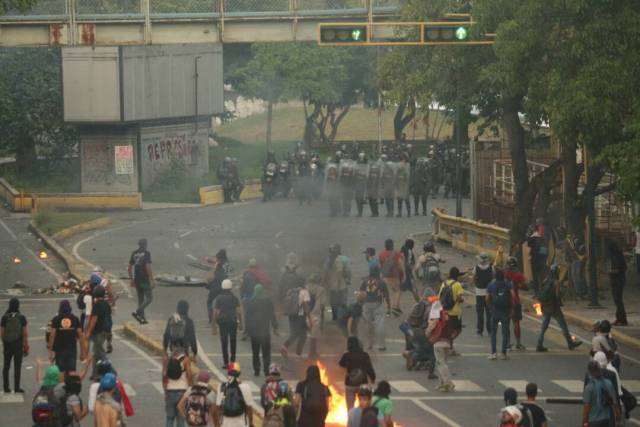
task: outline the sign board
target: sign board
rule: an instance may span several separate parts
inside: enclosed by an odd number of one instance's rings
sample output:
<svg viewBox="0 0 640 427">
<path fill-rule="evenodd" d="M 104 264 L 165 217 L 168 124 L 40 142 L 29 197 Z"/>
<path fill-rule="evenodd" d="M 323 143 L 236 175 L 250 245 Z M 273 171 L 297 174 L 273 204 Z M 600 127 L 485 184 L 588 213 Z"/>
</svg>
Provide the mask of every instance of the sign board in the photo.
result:
<svg viewBox="0 0 640 427">
<path fill-rule="evenodd" d="M 129 175 L 134 173 L 134 165 L 133 150 L 133 146 L 129 145 L 123 146 L 115 146 L 115 171 L 116 175 Z"/>
</svg>

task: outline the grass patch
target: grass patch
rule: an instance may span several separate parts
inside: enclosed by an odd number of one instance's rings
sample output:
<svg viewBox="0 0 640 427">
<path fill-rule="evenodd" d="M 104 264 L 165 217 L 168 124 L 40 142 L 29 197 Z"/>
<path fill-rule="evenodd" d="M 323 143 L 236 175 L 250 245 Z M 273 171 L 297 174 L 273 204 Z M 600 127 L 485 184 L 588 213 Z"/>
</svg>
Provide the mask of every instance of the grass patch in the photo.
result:
<svg viewBox="0 0 640 427">
<path fill-rule="evenodd" d="M 47 234 L 51 236 L 69 227 L 94 220 L 105 216 L 106 215 L 96 212 L 61 212 L 50 210 L 41 210 L 34 214 L 33 220 L 37 227 L 44 231 Z"/>
<path fill-rule="evenodd" d="M 32 170 L 25 174 L 18 174 L 14 164 L 8 164 L 0 166 L 0 174 L 17 190 L 24 193 L 76 193 L 80 192 L 81 185 L 80 168 L 80 162 L 79 158 L 75 158 L 53 167 L 51 162 L 46 160 L 39 160 Z"/>
</svg>

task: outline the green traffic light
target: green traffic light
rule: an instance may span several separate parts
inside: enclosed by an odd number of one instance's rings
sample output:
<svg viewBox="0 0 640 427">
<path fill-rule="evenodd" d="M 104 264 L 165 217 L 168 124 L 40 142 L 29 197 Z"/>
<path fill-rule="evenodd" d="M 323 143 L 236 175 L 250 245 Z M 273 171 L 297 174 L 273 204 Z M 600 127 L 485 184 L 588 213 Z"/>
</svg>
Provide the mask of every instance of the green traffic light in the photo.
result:
<svg viewBox="0 0 640 427">
<path fill-rule="evenodd" d="M 360 29 L 354 29 L 352 32 L 352 39 L 355 41 L 360 41 L 363 34 L 363 31 Z"/>
<path fill-rule="evenodd" d="M 466 28 L 464 27 L 458 27 L 455 32 L 455 37 L 459 40 L 464 40 L 467 38 L 468 34 L 468 32 Z"/>
</svg>

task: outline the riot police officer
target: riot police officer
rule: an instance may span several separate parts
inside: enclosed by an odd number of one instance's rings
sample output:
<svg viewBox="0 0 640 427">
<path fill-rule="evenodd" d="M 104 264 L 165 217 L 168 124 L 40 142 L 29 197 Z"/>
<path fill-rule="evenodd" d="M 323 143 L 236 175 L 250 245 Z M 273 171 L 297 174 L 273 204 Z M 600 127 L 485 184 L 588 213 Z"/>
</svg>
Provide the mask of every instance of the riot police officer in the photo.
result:
<svg viewBox="0 0 640 427">
<path fill-rule="evenodd" d="M 397 217 L 402 217 L 403 203 L 406 207 L 407 215 L 409 218 L 411 215 L 410 198 L 409 200 L 411 182 L 410 181 L 410 165 L 408 157 L 404 152 L 396 167 L 395 184 L 395 193 L 398 208 Z"/>
<path fill-rule="evenodd" d="M 359 152 L 355 170 L 354 185 L 355 199 L 358 213 L 358 217 L 362 217 L 365 200 L 365 194 L 367 186 L 368 173 L 369 169 L 365 152 Z"/>
<path fill-rule="evenodd" d="M 422 204 L 422 215 L 426 217 L 427 201 L 430 189 L 429 176 L 429 159 L 425 157 L 421 157 L 416 160 L 415 170 L 413 176 L 414 211 L 414 215 L 419 216 L 419 204 Z"/>
<path fill-rule="evenodd" d="M 395 178 L 395 164 L 389 160 L 387 155 L 384 153 L 381 157 L 382 166 L 381 185 L 382 197 L 383 197 L 387 212 L 387 217 L 392 217 L 394 212 Z"/>
<path fill-rule="evenodd" d="M 262 181 L 263 201 L 265 202 L 272 199 L 275 194 L 276 190 L 276 185 L 278 178 L 278 169 L 277 162 L 275 154 L 271 149 L 267 153 L 267 157 L 264 164 L 263 169 Z"/>
<path fill-rule="evenodd" d="M 455 148 L 450 148 L 447 152 L 445 159 L 444 182 L 445 186 L 444 191 L 444 197 L 448 198 L 451 193 L 454 198 L 456 193 L 455 179 L 456 175 L 456 163 L 458 154 Z"/>
<path fill-rule="evenodd" d="M 341 192 L 342 213 L 345 217 L 350 215 L 352 200 L 354 196 L 354 177 L 355 161 L 348 159 L 342 159 L 339 165 L 340 184 Z"/>
<path fill-rule="evenodd" d="M 372 162 L 369 166 L 369 171 L 366 186 L 366 193 L 372 217 L 379 217 L 378 200 L 380 196 L 380 181 L 382 173 L 383 163 L 381 160 Z"/>
<path fill-rule="evenodd" d="M 300 206 L 305 202 L 311 205 L 311 198 L 309 192 L 310 166 L 305 150 L 301 150 L 298 154 L 298 158 L 296 166 L 296 174 L 295 189 L 294 191 Z"/>
<path fill-rule="evenodd" d="M 329 158 L 325 168 L 325 183 L 324 192 L 327 197 L 329 205 L 330 217 L 336 217 L 340 209 L 340 189 L 338 169 L 338 163 L 336 163 L 334 159 Z"/>
</svg>

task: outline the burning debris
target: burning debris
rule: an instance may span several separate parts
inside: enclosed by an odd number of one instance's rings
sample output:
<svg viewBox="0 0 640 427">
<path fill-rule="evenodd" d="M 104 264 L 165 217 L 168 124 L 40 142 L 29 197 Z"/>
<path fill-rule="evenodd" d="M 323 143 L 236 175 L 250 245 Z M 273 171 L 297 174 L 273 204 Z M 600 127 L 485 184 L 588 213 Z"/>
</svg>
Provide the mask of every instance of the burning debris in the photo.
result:
<svg viewBox="0 0 640 427">
<path fill-rule="evenodd" d="M 540 317 L 543 315 L 540 303 L 534 303 L 532 306 L 533 310 L 534 309 L 536 316 Z"/>
</svg>

